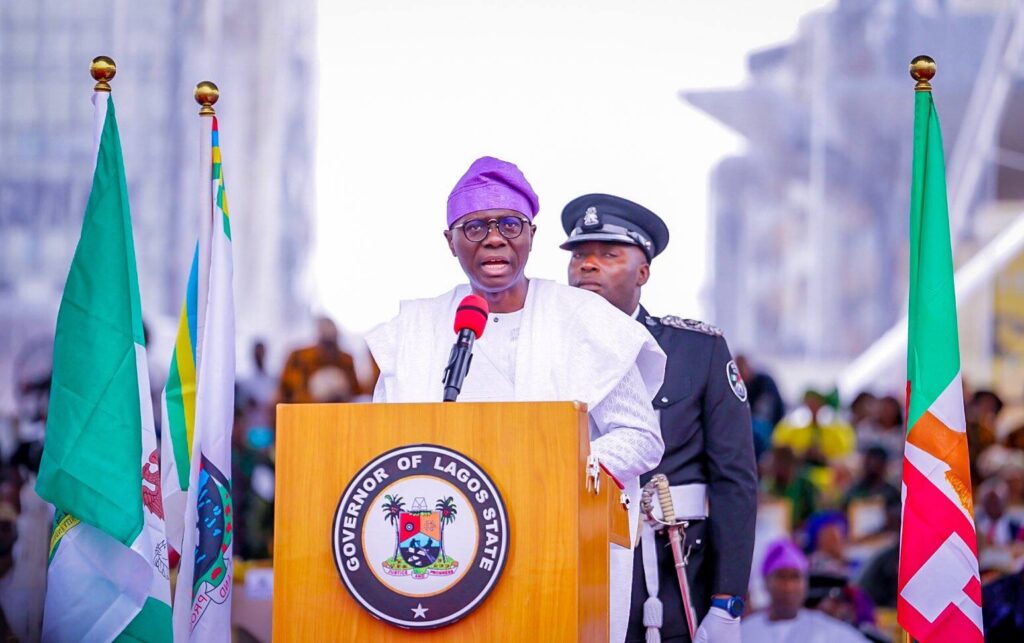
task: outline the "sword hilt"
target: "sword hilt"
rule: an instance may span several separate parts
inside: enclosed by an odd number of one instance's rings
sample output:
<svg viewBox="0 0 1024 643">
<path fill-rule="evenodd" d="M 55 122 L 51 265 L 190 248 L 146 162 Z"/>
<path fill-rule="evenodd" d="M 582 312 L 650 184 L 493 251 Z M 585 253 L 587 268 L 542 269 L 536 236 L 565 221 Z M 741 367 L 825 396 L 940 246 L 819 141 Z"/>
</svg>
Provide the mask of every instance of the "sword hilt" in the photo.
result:
<svg viewBox="0 0 1024 643">
<path fill-rule="evenodd" d="M 666 476 L 662 474 L 657 474 L 650 479 L 654 485 L 662 511 L 663 521 L 668 524 L 671 525 L 676 523 L 676 519 L 670 489 L 670 485 Z"/>
<path fill-rule="evenodd" d="M 653 491 L 649 483 L 642 488 L 640 504 L 640 510 L 649 520 L 654 521 L 655 519 L 653 515 Z"/>
</svg>

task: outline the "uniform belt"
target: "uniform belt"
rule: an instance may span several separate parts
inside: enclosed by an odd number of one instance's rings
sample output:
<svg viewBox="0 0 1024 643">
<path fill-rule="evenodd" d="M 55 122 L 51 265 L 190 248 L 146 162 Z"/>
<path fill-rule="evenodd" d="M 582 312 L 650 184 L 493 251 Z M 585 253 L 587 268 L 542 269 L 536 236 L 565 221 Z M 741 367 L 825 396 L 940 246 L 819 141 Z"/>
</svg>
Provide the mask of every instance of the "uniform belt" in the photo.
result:
<svg viewBox="0 0 1024 643">
<path fill-rule="evenodd" d="M 708 518 L 707 487 L 704 483 L 692 483 L 681 485 L 671 486 L 670 489 L 676 520 L 702 520 Z M 663 519 L 660 503 L 653 502 L 654 516 L 659 519 Z"/>
</svg>

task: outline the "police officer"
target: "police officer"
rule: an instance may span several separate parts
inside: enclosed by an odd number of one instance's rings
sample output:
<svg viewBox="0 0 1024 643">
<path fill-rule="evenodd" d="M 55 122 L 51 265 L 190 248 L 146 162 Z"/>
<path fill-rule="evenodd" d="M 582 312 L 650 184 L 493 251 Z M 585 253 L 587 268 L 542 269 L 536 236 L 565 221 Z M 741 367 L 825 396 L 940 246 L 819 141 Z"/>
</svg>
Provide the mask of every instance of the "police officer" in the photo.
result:
<svg viewBox="0 0 1024 643">
<path fill-rule="evenodd" d="M 570 285 L 591 290 L 646 326 L 668 356 L 664 384 L 652 403 L 659 412 L 666 453 L 658 467 L 640 478 L 643 485 L 656 473 L 664 473 L 669 480 L 677 517 L 689 519 L 685 546 L 692 547 L 687 568 L 692 604 L 700 623 L 695 640 L 715 643 L 740 641 L 739 619 L 748 582 L 754 541 L 757 483 L 750 416 L 746 389 L 720 330 L 703 322 L 671 316 L 654 317 L 640 303 L 641 289 L 649 280 L 651 260 L 665 249 L 670 235 L 664 222 L 650 210 L 623 198 L 602 194 L 588 194 L 572 200 L 562 211 L 562 222 L 569 239 L 560 247 L 571 252 L 568 275 Z M 648 633 L 665 641 L 688 641 L 689 635 L 672 553 L 665 532 L 656 533 L 644 524 L 634 558 L 633 586 L 627 641 L 643 642 Z"/>
</svg>

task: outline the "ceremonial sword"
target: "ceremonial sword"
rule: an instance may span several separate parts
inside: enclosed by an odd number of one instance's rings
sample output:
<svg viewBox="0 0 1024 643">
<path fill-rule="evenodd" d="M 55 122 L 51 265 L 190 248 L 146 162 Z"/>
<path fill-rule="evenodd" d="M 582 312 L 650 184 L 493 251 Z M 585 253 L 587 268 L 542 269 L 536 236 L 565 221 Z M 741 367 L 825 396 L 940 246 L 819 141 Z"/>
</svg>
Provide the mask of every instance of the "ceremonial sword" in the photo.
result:
<svg viewBox="0 0 1024 643">
<path fill-rule="evenodd" d="M 688 525 L 688 521 L 677 521 L 671 495 L 669 481 L 664 474 L 655 474 L 642 490 L 641 509 L 653 527 L 658 524 L 666 529 L 675 564 L 675 568 L 682 596 L 682 607 L 687 623 L 691 642 L 695 638 L 697 626 L 686 570 L 688 562 L 688 552 L 684 548 L 686 538 L 685 529 Z M 662 513 L 661 520 L 654 515 L 653 493 L 657 493 Z"/>
</svg>

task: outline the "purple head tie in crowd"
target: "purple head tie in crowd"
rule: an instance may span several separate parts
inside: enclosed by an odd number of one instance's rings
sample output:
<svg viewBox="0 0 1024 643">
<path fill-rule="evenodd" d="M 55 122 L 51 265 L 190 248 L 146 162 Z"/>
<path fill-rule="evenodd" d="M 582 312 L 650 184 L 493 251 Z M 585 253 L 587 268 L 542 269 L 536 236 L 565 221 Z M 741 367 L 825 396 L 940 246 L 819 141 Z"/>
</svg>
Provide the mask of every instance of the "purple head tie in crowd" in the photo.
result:
<svg viewBox="0 0 1024 643">
<path fill-rule="evenodd" d="M 762 573 L 765 578 L 778 569 L 794 569 L 802 574 L 806 574 L 808 570 L 808 562 L 806 557 L 794 543 L 788 539 L 780 539 L 769 546 L 765 554 L 762 566 Z"/>
</svg>

